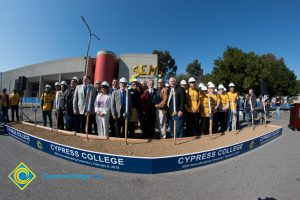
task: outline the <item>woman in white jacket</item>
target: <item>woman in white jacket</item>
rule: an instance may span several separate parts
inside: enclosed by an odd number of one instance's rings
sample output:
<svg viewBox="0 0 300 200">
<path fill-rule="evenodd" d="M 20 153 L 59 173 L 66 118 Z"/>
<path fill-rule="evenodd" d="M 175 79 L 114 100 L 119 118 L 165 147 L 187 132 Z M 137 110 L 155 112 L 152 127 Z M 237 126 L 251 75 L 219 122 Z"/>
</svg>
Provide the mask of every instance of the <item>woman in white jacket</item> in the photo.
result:
<svg viewBox="0 0 300 200">
<path fill-rule="evenodd" d="M 100 136 L 104 136 L 108 137 L 109 135 L 109 126 L 110 112 L 111 102 L 109 92 L 109 85 L 106 81 L 102 82 L 101 87 L 99 81 L 96 81 L 97 89 L 98 93 L 95 100 L 94 104 L 95 110 L 96 120 L 98 131 L 98 135 Z"/>
</svg>

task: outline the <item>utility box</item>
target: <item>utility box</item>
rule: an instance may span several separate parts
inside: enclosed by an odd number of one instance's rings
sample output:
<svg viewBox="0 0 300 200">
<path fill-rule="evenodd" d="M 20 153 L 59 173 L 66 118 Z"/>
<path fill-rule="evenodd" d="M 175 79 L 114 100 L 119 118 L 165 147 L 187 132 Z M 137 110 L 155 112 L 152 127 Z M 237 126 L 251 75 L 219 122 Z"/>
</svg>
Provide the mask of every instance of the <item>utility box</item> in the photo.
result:
<svg viewBox="0 0 300 200">
<path fill-rule="evenodd" d="M 290 106 L 290 120 L 289 127 L 294 130 L 300 130 L 300 103 L 295 103 Z"/>
</svg>

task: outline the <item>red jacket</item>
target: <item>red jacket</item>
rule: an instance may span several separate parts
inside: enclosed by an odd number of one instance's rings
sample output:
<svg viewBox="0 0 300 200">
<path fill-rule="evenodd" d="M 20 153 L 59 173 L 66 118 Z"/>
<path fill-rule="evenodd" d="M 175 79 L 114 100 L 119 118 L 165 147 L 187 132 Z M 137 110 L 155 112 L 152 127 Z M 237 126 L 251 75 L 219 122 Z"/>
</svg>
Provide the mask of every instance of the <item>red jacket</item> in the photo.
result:
<svg viewBox="0 0 300 200">
<path fill-rule="evenodd" d="M 148 112 L 150 109 L 151 105 L 150 98 L 150 94 L 148 90 L 145 90 L 141 95 L 140 99 L 141 107 L 141 111 L 144 112 Z"/>
</svg>

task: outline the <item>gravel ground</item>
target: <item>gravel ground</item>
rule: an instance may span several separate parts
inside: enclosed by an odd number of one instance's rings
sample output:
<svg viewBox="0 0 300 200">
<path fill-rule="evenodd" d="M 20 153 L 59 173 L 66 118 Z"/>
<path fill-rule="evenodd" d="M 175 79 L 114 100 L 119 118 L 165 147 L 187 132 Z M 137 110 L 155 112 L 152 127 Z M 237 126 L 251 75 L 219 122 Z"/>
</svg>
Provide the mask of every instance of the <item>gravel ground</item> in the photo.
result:
<svg viewBox="0 0 300 200">
<path fill-rule="evenodd" d="M 224 146 L 227 146 L 231 144 L 237 143 L 257 137 L 265 133 L 276 129 L 277 127 L 270 125 L 266 127 L 262 125 L 256 127 L 253 132 L 252 127 L 244 128 L 236 134 L 232 132 L 228 132 L 224 135 L 218 134 L 213 134 L 212 140 L 209 135 L 203 136 L 199 139 L 193 138 L 180 138 L 175 146 L 172 139 L 152 140 L 149 142 L 144 142 L 132 144 L 126 145 L 124 141 L 102 140 L 90 140 L 88 141 L 84 138 L 77 136 L 73 136 L 58 134 L 54 131 L 51 131 L 23 124 L 11 124 L 11 126 L 17 129 L 36 136 L 42 138 L 62 144 L 79 148 L 100 152 L 113 154 L 148 157 L 155 157 L 190 153 L 203 151 L 213 149 Z"/>
</svg>

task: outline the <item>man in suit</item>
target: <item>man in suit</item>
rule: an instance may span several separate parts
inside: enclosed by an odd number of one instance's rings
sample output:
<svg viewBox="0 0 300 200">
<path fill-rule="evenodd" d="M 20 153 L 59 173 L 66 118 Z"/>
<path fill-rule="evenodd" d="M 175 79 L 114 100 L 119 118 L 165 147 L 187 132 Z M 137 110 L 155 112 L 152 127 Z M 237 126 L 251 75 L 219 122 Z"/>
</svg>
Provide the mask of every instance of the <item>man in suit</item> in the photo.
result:
<svg viewBox="0 0 300 200">
<path fill-rule="evenodd" d="M 112 94 L 113 91 L 118 90 L 118 79 L 114 78 L 111 83 L 112 86 L 109 88 L 109 94 Z"/>
<path fill-rule="evenodd" d="M 120 137 L 120 136 L 124 137 L 125 133 L 125 118 L 129 118 L 130 114 L 131 106 L 131 95 L 128 94 L 127 83 L 127 81 L 125 77 L 124 77 L 120 79 L 119 84 L 119 89 L 114 91 L 112 94 L 111 99 L 111 110 L 112 116 L 116 123 L 116 137 Z M 126 100 L 127 99 L 128 106 L 126 109 Z M 122 129 L 122 134 L 121 131 L 121 127 Z"/>
<path fill-rule="evenodd" d="M 185 110 L 186 98 L 186 94 L 184 90 L 181 86 L 178 86 L 175 78 L 171 77 L 169 80 L 170 88 L 168 91 L 168 96 L 167 105 L 170 117 L 170 122 L 169 120 L 170 127 L 170 131 L 171 137 L 174 137 L 174 126 L 173 124 L 175 120 L 176 122 L 176 136 L 178 137 L 182 137 L 184 127 L 184 121 L 183 117 Z M 174 100 L 173 95 L 175 92 L 175 106 L 174 104 Z"/>
<path fill-rule="evenodd" d="M 159 130 L 160 136 L 160 138 L 166 138 L 166 128 L 167 124 L 166 105 L 168 97 L 167 90 L 167 88 L 165 87 L 163 79 L 159 79 L 158 82 L 158 88 L 154 102 L 155 103 L 156 111 L 156 120 L 157 126 Z"/>
<path fill-rule="evenodd" d="M 83 84 L 77 86 L 74 93 L 73 104 L 73 109 L 74 115 L 77 115 L 80 125 L 80 132 L 85 133 L 86 120 L 88 115 L 93 115 L 94 113 L 94 109 L 95 91 L 94 87 L 90 83 L 90 77 L 88 76 L 84 76 L 83 79 Z M 88 132 L 91 133 L 92 131 L 91 125 L 89 122 L 88 127 Z"/>
<path fill-rule="evenodd" d="M 156 137 L 155 130 L 156 115 L 156 111 L 155 104 L 153 102 L 154 97 L 156 96 L 157 90 L 158 89 L 154 88 L 154 81 L 155 80 L 151 79 L 149 81 L 149 87 L 148 89 L 150 98 L 149 99 L 150 103 L 149 112 L 149 116 L 151 120 L 148 121 L 149 125 L 149 129 L 150 137 L 154 138 Z"/>
<path fill-rule="evenodd" d="M 131 84 L 131 88 L 127 90 L 129 90 L 129 94 L 131 97 L 132 105 L 130 113 L 129 123 L 128 127 L 129 131 L 129 137 L 135 137 L 135 132 L 137 122 L 138 124 L 139 115 L 141 107 L 140 97 L 141 95 L 140 90 L 139 92 L 138 87 L 139 81 L 138 83 L 137 79 L 133 79 Z"/>
<path fill-rule="evenodd" d="M 110 129 L 110 133 L 109 136 L 111 137 L 115 137 L 116 135 L 116 128 L 115 121 L 112 116 L 110 116 L 109 125 Z M 118 79 L 114 78 L 111 83 L 112 86 L 109 89 L 109 94 L 112 95 L 112 93 L 116 90 L 118 90 L 118 84 L 119 86 Z"/>
<path fill-rule="evenodd" d="M 73 103 L 74 93 L 77 86 L 79 82 L 79 78 L 75 77 L 71 78 L 70 87 L 68 90 L 66 97 L 66 106 L 64 110 L 65 119 L 66 123 L 66 128 L 68 131 L 72 131 L 75 130 L 76 132 L 80 132 L 79 121 L 75 116 L 73 110 Z"/>
<path fill-rule="evenodd" d="M 255 108 L 256 110 L 257 102 L 257 98 L 255 94 L 254 93 L 253 89 L 249 89 L 249 101 L 251 101 L 252 107 L 252 108 L 251 112 L 254 113 L 254 119 L 257 114 Z M 254 121 L 255 123 L 255 120 Z"/>
</svg>

